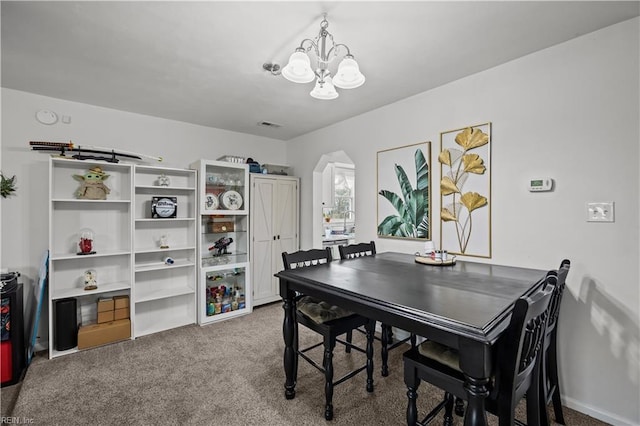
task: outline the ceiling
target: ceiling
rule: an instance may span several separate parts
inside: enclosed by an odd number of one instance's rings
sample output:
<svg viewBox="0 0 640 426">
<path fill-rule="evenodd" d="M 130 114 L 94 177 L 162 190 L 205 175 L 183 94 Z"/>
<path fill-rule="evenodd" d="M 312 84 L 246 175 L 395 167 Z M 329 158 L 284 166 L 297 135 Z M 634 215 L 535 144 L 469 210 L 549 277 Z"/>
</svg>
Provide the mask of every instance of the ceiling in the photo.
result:
<svg viewBox="0 0 640 426">
<path fill-rule="evenodd" d="M 312 1 L 290 2 L 244 1 L 226 2 L 65 2 L 1 1 L 2 86 L 31 93 L 282 140 L 287 140 L 593 31 L 640 15 L 640 2 L 588 1 L 500 2 L 390 2 L 332 2 Z M 340 98 L 328 102 L 309 97 L 313 84 L 296 84 L 262 70 L 265 61 L 284 65 L 302 39 L 316 37 L 323 12 L 328 14 L 329 28 L 336 42 L 348 45 L 367 80 L 359 89 L 339 90 Z M 267 127 L 257 124 L 267 121 L 282 127 Z"/>
</svg>

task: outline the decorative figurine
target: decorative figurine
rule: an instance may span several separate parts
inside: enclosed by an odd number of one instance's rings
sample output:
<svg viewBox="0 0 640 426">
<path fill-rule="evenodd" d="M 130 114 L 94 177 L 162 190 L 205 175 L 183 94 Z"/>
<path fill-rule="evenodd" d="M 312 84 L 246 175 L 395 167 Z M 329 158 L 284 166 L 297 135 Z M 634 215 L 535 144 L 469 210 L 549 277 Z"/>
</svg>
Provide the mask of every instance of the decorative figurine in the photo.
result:
<svg viewBox="0 0 640 426">
<path fill-rule="evenodd" d="M 81 255 L 88 255 L 97 253 L 93 249 L 93 232 L 89 229 L 83 229 L 80 234 L 79 249 L 81 250 L 76 254 Z"/>
<path fill-rule="evenodd" d="M 170 178 L 166 175 L 163 173 L 158 177 L 157 182 L 159 186 L 170 186 Z"/>
<path fill-rule="evenodd" d="M 97 281 L 97 274 L 95 270 L 88 270 L 84 272 L 84 290 L 95 290 L 98 288 Z"/>
<path fill-rule="evenodd" d="M 106 200 L 107 196 L 110 192 L 110 189 L 102 182 L 110 176 L 103 172 L 100 166 L 95 166 L 88 171 L 83 175 L 73 175 L 74 179 L 75 179 L 82 183 L 75 193 L 76 198 L 80 199 L 101 200 Z"/>
<path fill-rule="evenodd" d="M 233 239 L 229 237 L 223 237 L 221 238 L 215 242 L 214 246 L 209 247 L 208 250 L 210 251 L 215 249 L 217 251 L 216 255 L 219 256 L 225 254 L 229 254 L 227 250 L 228 246 L 233 242 Z"/>
<path fill-rule="evenodd" d="M 168 249 L 169 247 L 169 238 L 167 234 L 165 234 L 160 237 L 160 248 L 163 249 Z"/>
</svg>

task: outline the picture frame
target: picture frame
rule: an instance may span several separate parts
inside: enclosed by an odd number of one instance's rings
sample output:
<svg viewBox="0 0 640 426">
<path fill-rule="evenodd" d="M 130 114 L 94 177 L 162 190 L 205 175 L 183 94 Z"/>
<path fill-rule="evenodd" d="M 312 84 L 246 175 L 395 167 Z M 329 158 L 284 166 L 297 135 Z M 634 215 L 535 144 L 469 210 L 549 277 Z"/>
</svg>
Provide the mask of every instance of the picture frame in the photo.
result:
<svg viewBox="0 0 640 426">
<path fill-rule="evenodd" d="M 427 141 L 384 150 L 377 152 L 377 236 L 383 238 L 395 238 L 415 240 L 430 240 L 432 235 L 431 228 L 431 142 Z"/>
<path fill-rule="evenodd" d="M 440 168 L 440 248 L 453 254 L 487 258 L 492 257 L 491 227 L 491 122 L 484 123 L 451 130 L 440 133 L 440 151 L 438 157 Z"/>
</svg>

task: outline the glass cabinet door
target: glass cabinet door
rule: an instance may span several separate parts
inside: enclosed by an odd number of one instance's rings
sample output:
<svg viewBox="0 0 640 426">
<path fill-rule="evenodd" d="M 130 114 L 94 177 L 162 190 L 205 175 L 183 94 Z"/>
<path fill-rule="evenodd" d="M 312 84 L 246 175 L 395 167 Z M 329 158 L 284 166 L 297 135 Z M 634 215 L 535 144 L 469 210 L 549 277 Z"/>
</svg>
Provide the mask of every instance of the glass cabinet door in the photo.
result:
<svg viewBox="0 0 640 426">
<path fill-rule="evenodd" d="M 246 267 L 228 268 L 227 269 L 208 271 L 204 273 L 206 285 L 205 291 L 206 303 L 206 317 L 218 315 L 228 314 L 247 309 L 246 290 Z"/>
<path fill-rule="evenodd" d="M 250 313 L 252 308 L 252 292 L 249 274 L 249 168 L 247 164 L 207 160 L 198 160 L 190 166 L 198 171 L 199 214 L 198 227 L 198 255 L 200 270 L 198 288 L 198 318 L 201 325 Z"/>
</svg>

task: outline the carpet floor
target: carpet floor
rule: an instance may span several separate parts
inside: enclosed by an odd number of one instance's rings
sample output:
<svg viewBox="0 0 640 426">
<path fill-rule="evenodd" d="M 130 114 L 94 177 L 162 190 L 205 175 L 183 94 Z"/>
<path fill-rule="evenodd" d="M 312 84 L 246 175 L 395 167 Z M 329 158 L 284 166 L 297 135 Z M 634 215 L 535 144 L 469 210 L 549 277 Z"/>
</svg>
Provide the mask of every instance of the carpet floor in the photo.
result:
<svg viewBox="0 0 640 426">
<path fill-rule="evenodd" d="M 295 400 L 285 400 L 284 393 L 282 322 L 281 302 L 256 308 L 250 315 L 202 327 L 191 325 L 50 360 L 42 352 L 34 358 L 22 383 L 2 390 L 2 396 L 11 399 L 2 405 L 2 416 L 13 416 L 41 425 L 184 425 L 342 425 L 405 425 L 406 391 L 402 375 L 402 347 L 390 352 L 390 374 L 387 378 L 380 375 L 379 343 L 375 347 L 376 352 L 374 381 L 375 391 L 368 394 L 365 389 L 366 375 L 362 373 L 335 388 L 334 397 L 334 421 L 324 421 L 324 380 L 320 373 L 304 361 L 300 361 Z M 357 352 L 346 354 L 339 345 L 334 353 L 335 377 L 351 367 L 365 363 L 364 355 Z M 419 386 L 418 409 L 422 415 L 442 399 L 442 391 L 424 383 Z M 602 425 L 606 424 L 565 408 L 565 417 L 568 425 Z M 300 326 L 300 346 L 317 341 L 319 336 Z M 322 349 L 317 347 L 312 354 L 319 363 L 322 358 Z M 524 420 L 524 404 L 518 406 L 518 418 Z M 363 344 L 364 338 L 355 333 L 354 340 Z M 489 414 L 490 425 L 497 425 L 497 419 Z M 461 425 L 463 419 L 455 417 L 454 424 Z"/>
</svg>

